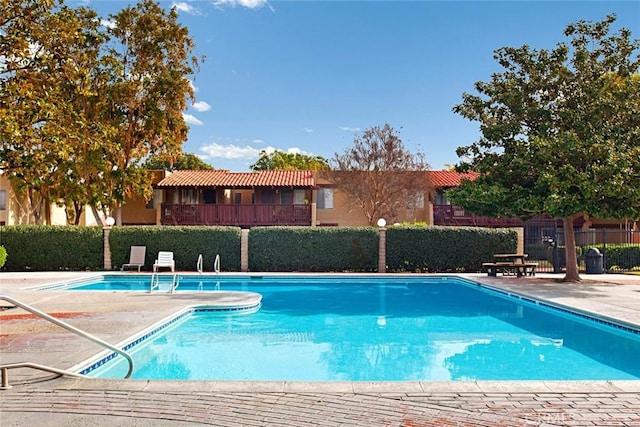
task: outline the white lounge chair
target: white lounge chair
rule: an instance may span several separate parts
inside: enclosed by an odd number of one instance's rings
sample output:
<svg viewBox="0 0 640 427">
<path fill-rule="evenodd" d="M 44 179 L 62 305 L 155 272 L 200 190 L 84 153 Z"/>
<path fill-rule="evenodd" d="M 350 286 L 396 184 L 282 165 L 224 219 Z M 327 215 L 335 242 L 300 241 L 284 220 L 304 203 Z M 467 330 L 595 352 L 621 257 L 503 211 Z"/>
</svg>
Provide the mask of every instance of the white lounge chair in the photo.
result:
<svg viewBox="0 0 640 427">
<path fill-rule="evenodd" d="M 173 273 L 175 270 L 175 262 L 173 258 L 173 252 L 165 251 L 159 251 L 158 256 L 153 265 L 153 271 L 156 272 L 160 268 L 170 268 Z"/>
<path fill-rule="evenodd" d="M 143 267 L 145 263 L 146 251 L 146 246 L 131 246 L 130 253 L 129 262 L 122 265 L 121 272 L 128 268 L 137 268 L 139 273 L 142 266 Z"/>
</svg>

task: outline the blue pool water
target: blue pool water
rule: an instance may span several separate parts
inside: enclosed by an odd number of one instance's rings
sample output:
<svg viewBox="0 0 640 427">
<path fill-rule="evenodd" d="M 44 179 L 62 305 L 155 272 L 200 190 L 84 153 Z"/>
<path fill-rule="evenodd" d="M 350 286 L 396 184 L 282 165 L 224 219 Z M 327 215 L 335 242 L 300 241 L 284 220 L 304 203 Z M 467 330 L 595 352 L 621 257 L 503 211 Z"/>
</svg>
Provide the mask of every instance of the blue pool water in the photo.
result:
<svg viewBox="0 0 640 427">
<path fill-rule="evenodd" d="M 259 277 L 230 278 L 190 276 L 180 279 L 179 290 L 242 290 L 263 294 L 262 309 L 252 314 L 194 312 L 131 349 L 136 365 L 132 378 L 147 379 L 295 380 L 318 381 L 505 380 L 608 380 L 640 378 L 640 334 L 635 331 L 616 327 L 481 287 L 472 282 L 455 278 L 359 278 Z M 76 288 L 83 290 L 148 290 L 150 279 L 146 278 L 139 280 L 108 278 L 101 282 Z M 88 374 L 106 378 L 123 378 L 127 365 L 118 357 Z"/>
</svg>

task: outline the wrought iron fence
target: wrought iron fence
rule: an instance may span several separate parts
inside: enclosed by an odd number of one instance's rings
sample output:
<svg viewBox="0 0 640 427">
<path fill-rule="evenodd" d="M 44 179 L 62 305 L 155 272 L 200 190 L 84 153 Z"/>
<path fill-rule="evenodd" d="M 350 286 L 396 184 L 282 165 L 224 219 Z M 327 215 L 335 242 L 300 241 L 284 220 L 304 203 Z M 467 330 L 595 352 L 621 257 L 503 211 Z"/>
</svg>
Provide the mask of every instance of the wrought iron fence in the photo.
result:
<svg viewBox="0 0 640 427">
<path fill-rule="evenodd" d="M 577 263 L 581 272 L 588 272 L 589 250 L 595 248 L 602 256 L 602 271 L 609 273 L 636 271 L 640 271 L 640 230 L 603 229 L 575 230 Z M 564 231 L 557 221 L 551 220 L 543 220 L 541 221 L 530 221 L 525 224 L 525 251 L 529 256 L 527 260 L 538 263 L 537 271 L 561 273 L 566 269 Z M 596 254 L 592 251 L 591 258 Z"/>
</svg>

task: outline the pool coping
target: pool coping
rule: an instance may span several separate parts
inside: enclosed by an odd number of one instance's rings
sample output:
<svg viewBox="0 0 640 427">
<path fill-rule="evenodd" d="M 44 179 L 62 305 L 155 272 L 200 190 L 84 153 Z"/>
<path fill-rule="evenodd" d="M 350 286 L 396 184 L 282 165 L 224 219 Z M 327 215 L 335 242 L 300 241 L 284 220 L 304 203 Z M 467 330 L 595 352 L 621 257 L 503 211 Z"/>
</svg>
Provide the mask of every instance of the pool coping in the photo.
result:
<svg viewBox="0 0 640 427">
<path fill-rule="evenodd" d="M 295 393 L 372 393 L 401 393 L 405 394 L 418 393 L 582 393 L 640 393 L 640 380 L 556 381 L 523 380 L 505 381 L 383 381 L 335 381 L 331 382 L 291 381 L 232 381 L 210 380 L 152 380 L 88 378 L 69 378 L 59 378 L 51 383 L 57 388 L 71 390 L 87 390 L 104 389 L 122 391 L 183 391 L 216 392 Z"/>
</svg>

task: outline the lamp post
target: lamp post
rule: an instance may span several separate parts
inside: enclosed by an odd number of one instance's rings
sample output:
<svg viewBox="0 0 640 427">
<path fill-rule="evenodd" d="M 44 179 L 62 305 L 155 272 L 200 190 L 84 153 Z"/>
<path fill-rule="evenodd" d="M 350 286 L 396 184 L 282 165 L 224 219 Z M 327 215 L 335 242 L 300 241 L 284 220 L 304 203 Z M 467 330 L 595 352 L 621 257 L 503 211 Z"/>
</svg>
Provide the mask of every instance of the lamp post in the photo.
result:
<svg viewBox="0 0 640 427">
<path fill-rule="evenodd" d="M 109 234 L 112 227 L 115 223 L 115 219 L 110 216 L 105 219 L 105 224 L 103 227 L 103 264 L 104 270 L 108 271 L 112 269 L 111 262 L 111 256 L 109 238 Z"/>
<path fill-rule="evenodd" d="M 379 248 L 378 271 L 380 273 L 385 273 L 386 271 L 386 221 L 384 218 L 380 218 L 377 222 L 379 229 Z"/>
</svg>

